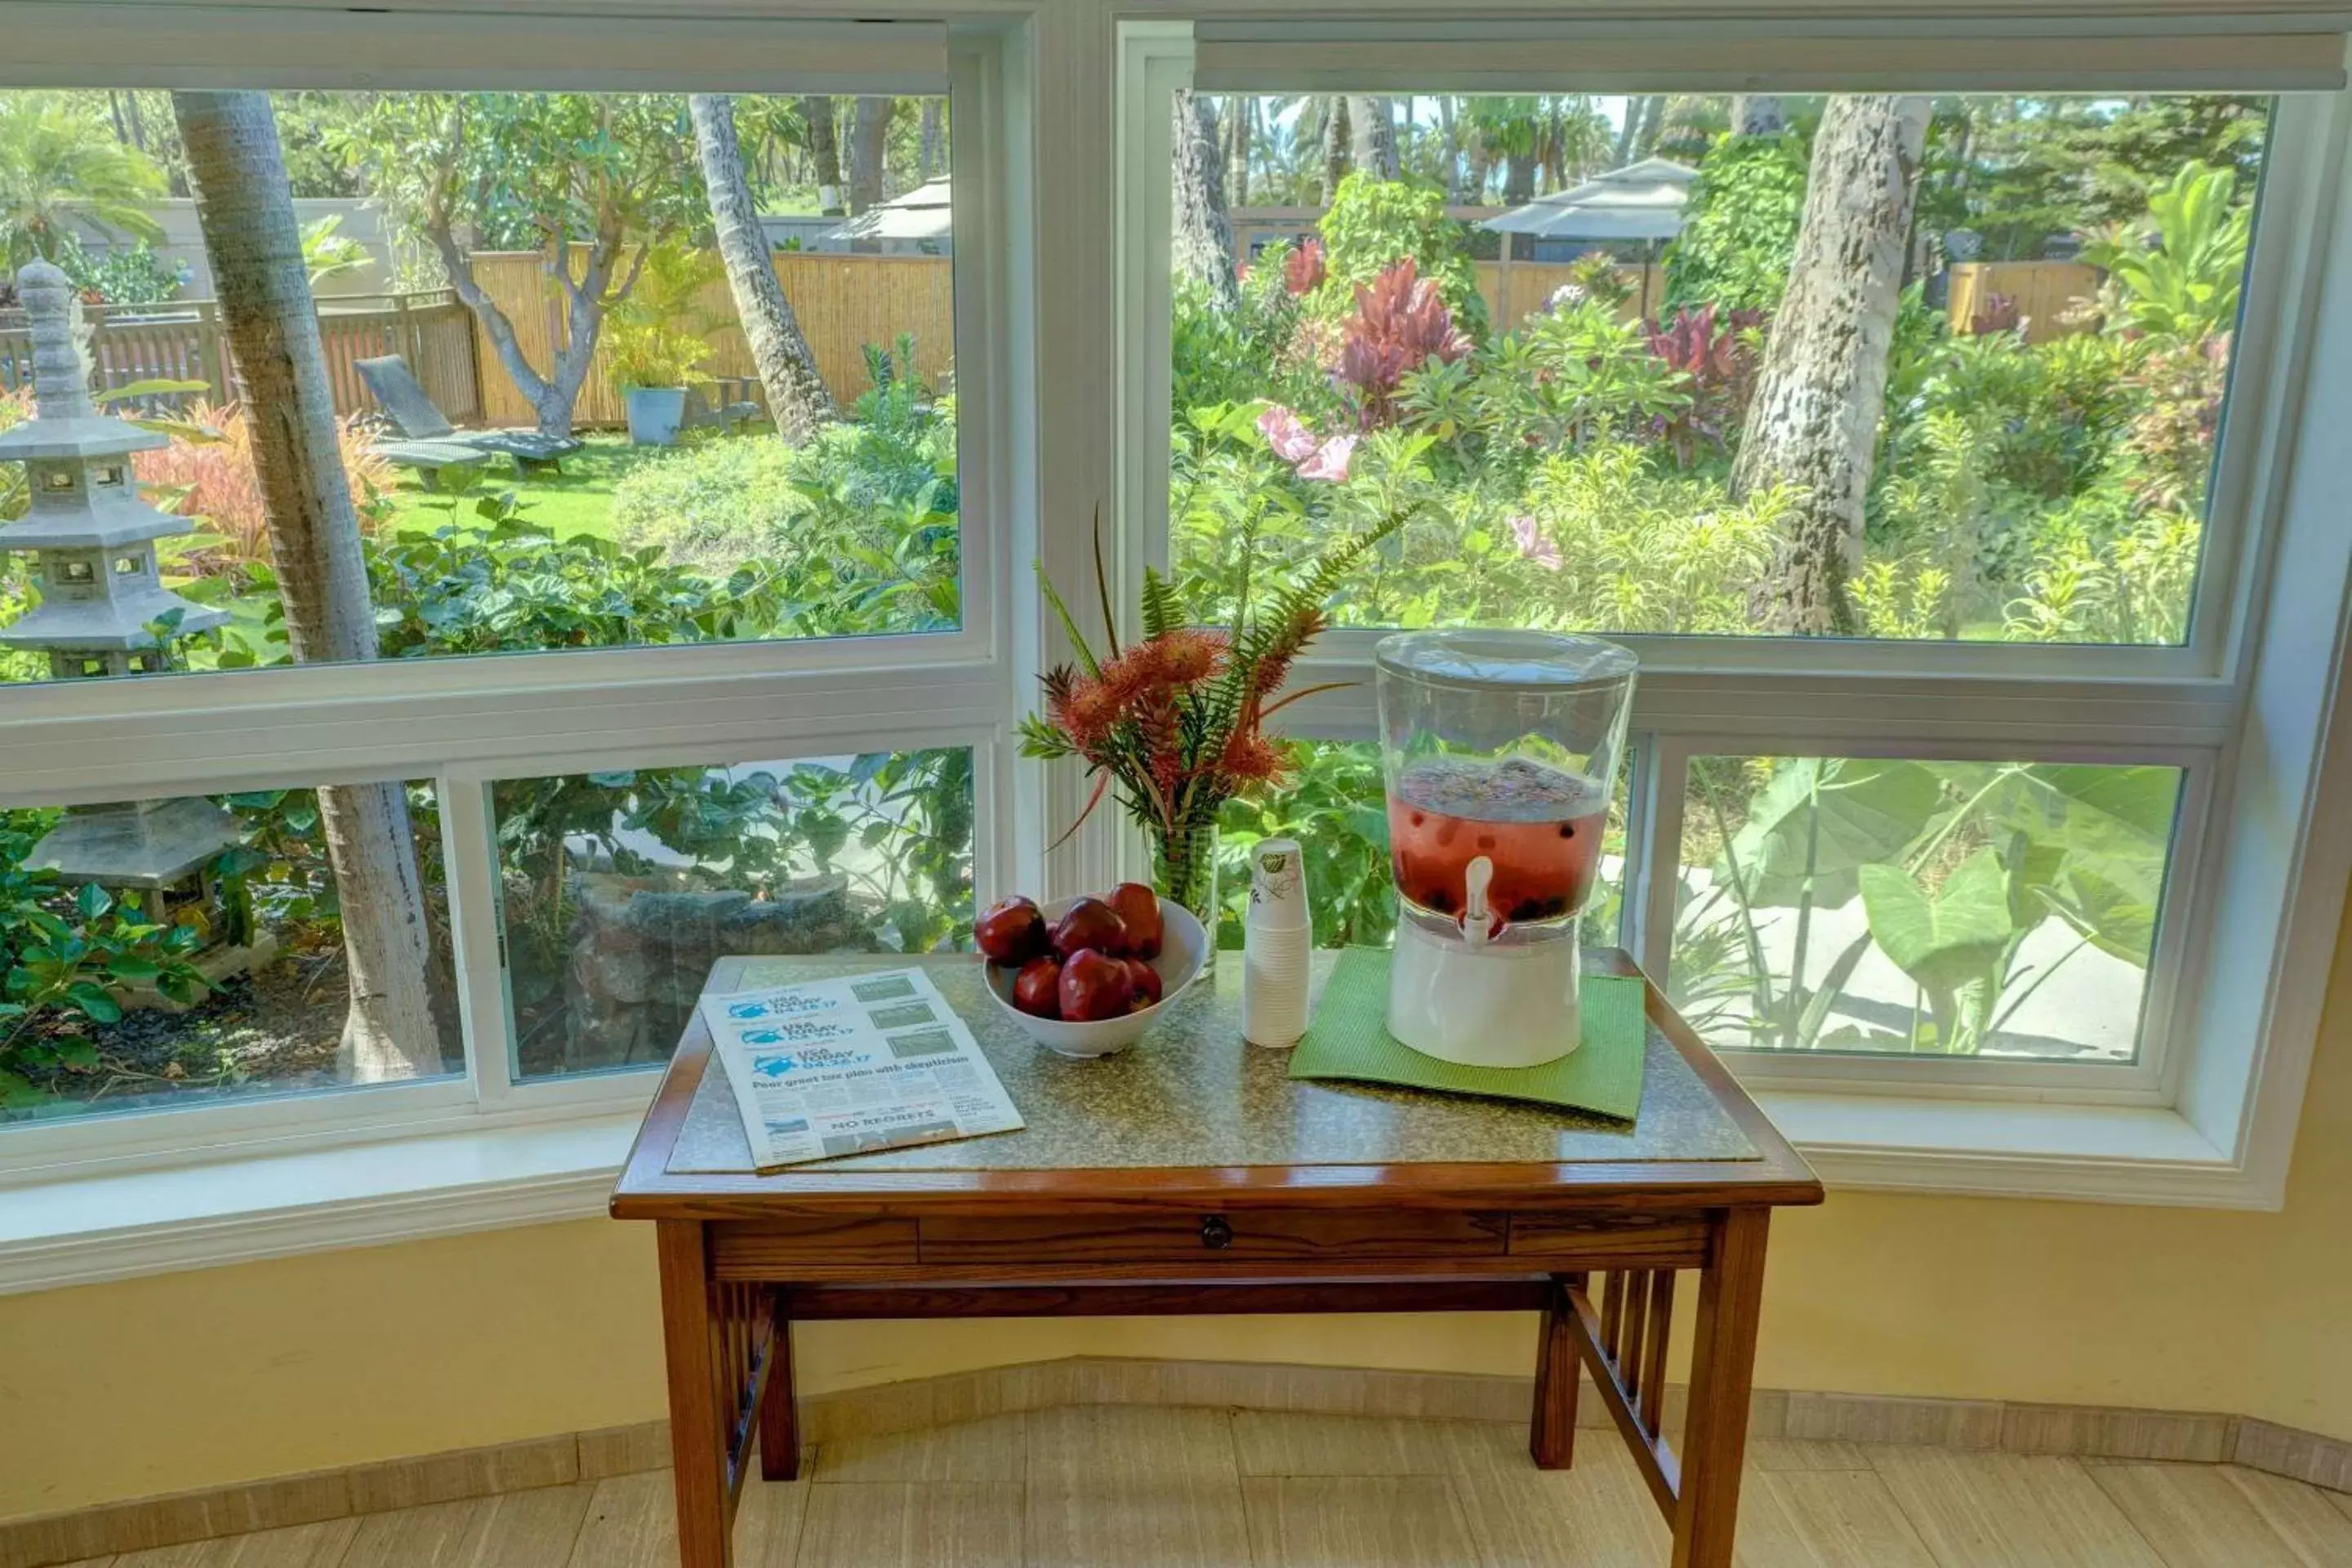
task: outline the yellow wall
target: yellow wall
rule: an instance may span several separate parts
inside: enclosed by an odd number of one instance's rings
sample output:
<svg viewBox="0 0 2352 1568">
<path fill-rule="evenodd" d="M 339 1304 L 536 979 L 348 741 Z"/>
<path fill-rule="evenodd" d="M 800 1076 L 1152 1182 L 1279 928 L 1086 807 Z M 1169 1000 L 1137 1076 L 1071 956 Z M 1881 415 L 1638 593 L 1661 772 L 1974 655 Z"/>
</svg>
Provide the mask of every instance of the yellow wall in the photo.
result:
<svg viewBox="0 0 2352 1568">
<path fill-rule="evenodd" d="M 581 1222 L 0 1299 L 0 1517 L 654 1417 L 663 1411 L 652 1249 L 647 1227 Z M 2284 1212 L 2250 1215 L 1996 1200 L 1848 1195 L 1777 1221 L 1759 1380 L 1778 1386 L 2233 1411 L 2352 1439 L 2352 920 L 2347 920 Z M 798 1342 L 805 1387 L 819 1392 L 986 1364 L 1075 1353 L 1275 1360 L 1524 1373 L 1532 1364 L 1528 1323 L 1502 1315 L 1469 1319 L 1193 1320 L 811 1326 Z"/>
</svg>

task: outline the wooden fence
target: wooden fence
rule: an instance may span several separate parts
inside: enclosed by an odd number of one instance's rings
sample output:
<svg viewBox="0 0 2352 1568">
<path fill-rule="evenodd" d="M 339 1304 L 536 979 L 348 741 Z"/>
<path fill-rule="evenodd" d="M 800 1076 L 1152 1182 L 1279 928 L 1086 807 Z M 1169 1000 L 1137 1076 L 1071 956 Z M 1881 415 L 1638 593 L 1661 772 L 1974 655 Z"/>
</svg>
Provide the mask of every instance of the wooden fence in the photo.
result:
<svg viewBox="0 0 2352 1568">
<path fill-rule="evenodd" d="M 1486 301 L 1490 321 L 1504 331 L 1517 326 L 1528 317 L 1545 310 L 1553 293 L 1571 280 L 1572 263 L 1475 261 L 1479 289 Z M 1614 269 L 1630 292 L 1619 309 L 1620 319 L 1631 321 L 1656 315 L 1664 294 L 1664 268 L 1658 265 L 1622 264 Z"/>
<path fill-rule="evenodd" d="M 1960 334 L 1971 333 L 1980 320 L 1990 326 L 2022 322 L 2028 342 L 2039 342 L 2084 330 L 2082 325 L 2063 320 L 2074 301 L 2095 294 L 2104 275 L 2097 267 L 2059 260 L 1986 263 L 1956 263 L 1950 267 L 1947 310 L 1951 331 Z"/>
<path fill-rule="evenodd" d="M 446 289 L 424 293 L 352 297 L 320 312 L 320 332 L 338 415 L 370 411 L 374 405 L 355 369 L 356 360 L 397 353 L 408 361 L 436 402 L 454 423 L 478 422 L 483 416 L 470 314 Z M 206 400 L 219 405 L 236 400 L 234 375 L 215 302 L 203 300 L 143 307 L 86 306 L 96 387 L 108 391 L 147 380 L 202 382 Z M 21 310 L 0 311 L 0 389 L 12 389 L 31 380 L 30 338 Z M 151 412 L 159 405 L 179 406 L 192 395 L 142 400 Z"/>
<path fill-rule="evenodd" d="M 933 385 L 944 385 L 952 365 L 953 327 L 950 258 L 779 251 L 772 258 L 779 278 L 829 390 L 845 405 L 869 386 L 863 356 L 866 344 L 889 347 L 904 333 L 915 337 L 918 372 Z M 527 359 L 542 374 L 552 364 L 554 346 L 567 340 L 561 289 L 544 272 L 537 253 L 477 253 L 472 259 L 476 280 L 508 315 Z M 710 282 L 687 314 L 714 352 L 698 372 L 701 378 L 756 376 L 724 277 Z M 486 334 L 474 340 L 487 403 L 486 419 L 492 424 L 530 424 L 533 412 L 501 368 Z M 608 371 L 605 342 L 600 338 L 597 354 L 574 411 L 577 424 L 592 426 L 620 424 L 625 415 Z"/>
</svg>

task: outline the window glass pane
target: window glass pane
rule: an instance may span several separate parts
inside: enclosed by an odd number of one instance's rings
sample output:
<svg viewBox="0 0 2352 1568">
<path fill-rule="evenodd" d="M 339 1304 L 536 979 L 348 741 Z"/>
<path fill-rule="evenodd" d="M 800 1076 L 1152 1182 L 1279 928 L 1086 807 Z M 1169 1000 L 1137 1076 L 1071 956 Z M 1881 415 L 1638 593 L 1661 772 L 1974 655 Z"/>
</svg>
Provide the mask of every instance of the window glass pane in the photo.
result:
<svg viewBox="0 0 2352 1568">
<path fill-rule="evenodd" d="M 1396 886 L 1379 749 L 1374 742 L 1297 742 L 1299 767 L 1289 783 L 1259 797 L 1229 801 L 1220 820 L 1220 947 L 1241 948 L 1249 883 L 1248 851 L 1259 839 L 1271 837 L 1295 837 L 1301 845 L 1317 946 L 1387 945 L 1392 941 L 1397 912 Z M 1604 835 L 1599 881 L 1580 926 L 1587 944 L 1617 946 L 1625 865 L 1625 833 L 1632 769 L 1622 770 Z"/>
<path fill-rule="evenodd" d="M 243 100 L 283 151 L 185 125 L 169 91 L 0 91 L 0 146 L 24 150 L 26 195 L 0 219 L 0 679 L 267 666 L 372 639 L 383 658 L 953 629 L 961 620 L 946 106 L 942 98 L 717 97 L 672 94 L 278 92 Z M 283 377 L 250 391 L 236 373 L 234 342 L 255 312 L 230 307 L 193 196 L 201 188 L 298 225 L 313 302 L 282 289 L 271 319 L 301 353 L 315 344 L 332 406 L 304 407 L 328 504 L 314 515 L 272 500 L 257 476 L 257 447 L 296 405 Z M 109 426 L 29 453 L 36 399 L 31 310 L 73 295 L 89 329 L 86 379 L 64 352 L 49 377 L 54 418 L 88 382 Z M 321 584 L 277 563 L 356 549 L 361 571 Z M 63 268 L 63 287 L 18 291 L 17 269 L 42 260 Z"/>
<path fill-rule="evenodd" d="M 0 811 L 0 1124 L 427 1079 L 463 1071 L 450 964 L 437 807 L 428 784 L 398 783 Z M 353 974 L 367 975 L 371 1005 L 352 1005 Z"/>
<path fill-rule="evenodd" d="M 2153 942 L 2168 867 L 2180 773 L 2171 767 L 1826 758 L 1702 757 L 1688 765 L 1669 996 L 1712 1044 L 1732 1048 L 1949 1054 L 2124 1063 L 2136 1058 Z"/>
<path fill-rule="evenodd" d="M 716 959 L 733 954 L 928 951 L 969 946 L 972 910 L 973 755 L 963 748 L 502 781 L 493 786 L 517 1077 L 524 1079 L 659 1063 L 668 1057 Z"/>
<path fill-rule="evenodd" d="M 1847 635 L 1887 638 L 2171 644 L 2185 638 L 2271 107 L 2268 99 L 2231 96 L 1179 96 L 1176 112 L 1171 554 L 1204 614 L 1230 603 L 1251 555 L 1306 556 L 1402 509 L 1412 520 L 1340 591 L 1336 620 L 1367 626 L 1490 624 L 1609 632 Z"/>
</svg>

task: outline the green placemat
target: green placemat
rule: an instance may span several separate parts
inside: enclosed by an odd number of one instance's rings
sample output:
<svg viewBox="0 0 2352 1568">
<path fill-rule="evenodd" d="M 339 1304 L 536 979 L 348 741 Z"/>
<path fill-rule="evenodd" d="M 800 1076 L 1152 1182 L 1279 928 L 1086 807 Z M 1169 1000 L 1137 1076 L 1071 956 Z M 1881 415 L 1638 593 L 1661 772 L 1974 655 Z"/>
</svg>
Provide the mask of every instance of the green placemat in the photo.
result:
<svg viewBox="0 0 2352 1568">
<path fill-rule="evenodd" d="M 1481 1068 L 1442 1061 L 1402 1045 L 1386 1029 L 1391 956 L 1386 950 L 1355 947 L 1339 955 L 1305 1036 L 1294 1049 L 1287 1076 L 1295 1079 L 1349 1079 L 1531 1101 L 1632 1121 L 1641 1100 L 1645 1052 L 1644 982 L 1635 977 L 1586 974 L 1580 984 L 1582 1042 L 1580 1048 L 1551 1063 L 1522 1068 Z"/>
</svg>

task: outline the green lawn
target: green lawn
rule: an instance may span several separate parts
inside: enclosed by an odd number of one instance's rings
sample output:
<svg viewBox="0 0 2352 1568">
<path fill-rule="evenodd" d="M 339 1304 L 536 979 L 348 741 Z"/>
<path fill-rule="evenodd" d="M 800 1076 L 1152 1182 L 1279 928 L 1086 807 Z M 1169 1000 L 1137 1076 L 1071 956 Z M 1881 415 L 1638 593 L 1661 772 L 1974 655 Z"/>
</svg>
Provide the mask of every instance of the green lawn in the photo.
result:
<svg viewBox="0 0 2352 1568">
<path fill-rule="evenodd" d="M 474 499 L 513 492 L 524 508 L 524 516 L 562 538 L 583 533 L 612 538 L 611 506 L 614 488 L 633 468 L 661 454 L 662 448 L 632 447 L 621 434 L 596 434 L 586 437 L 587 447 L 563 458 L 562 475 L 539 473 L 523 479 L 504 458 L 492 459 L 470 490 L 456 493 L 425 490 L 413 471 L 404 469 L 391 495 L 395 508 L 395 525 L 436 524 L 454 500 L 460 517 L 470 517 Z"/>
</svg>

